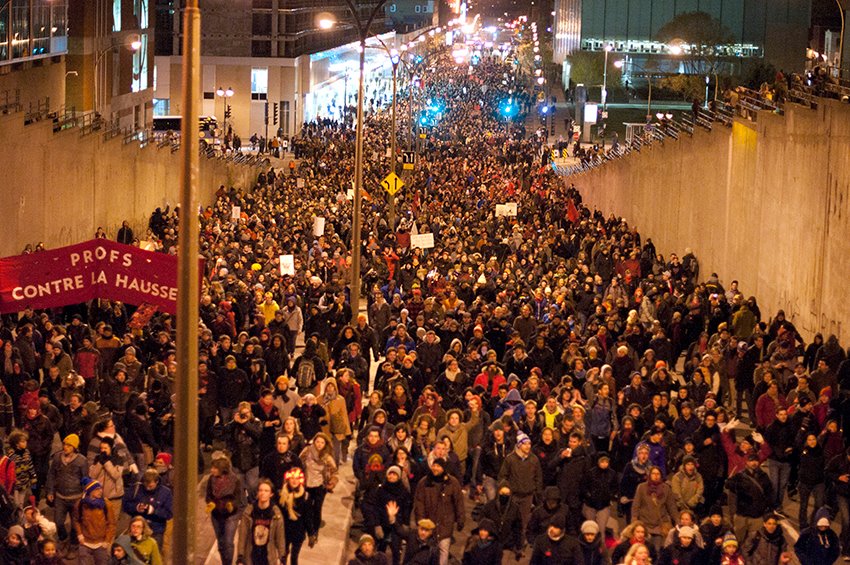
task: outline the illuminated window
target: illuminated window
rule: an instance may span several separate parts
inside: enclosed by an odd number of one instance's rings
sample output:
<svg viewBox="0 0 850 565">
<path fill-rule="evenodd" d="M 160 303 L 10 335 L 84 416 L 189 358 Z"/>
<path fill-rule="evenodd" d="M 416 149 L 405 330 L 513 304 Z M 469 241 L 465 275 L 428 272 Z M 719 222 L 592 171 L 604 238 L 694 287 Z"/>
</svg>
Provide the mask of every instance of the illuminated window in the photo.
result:
<svg viewBox="0 0 850 565">
<path fill-rule="evenodd" d="M 252 68 L 251 75 L 251 90 L 252 100 L 267 100 L 268 86 L 268 68 Z"/>
</svg>

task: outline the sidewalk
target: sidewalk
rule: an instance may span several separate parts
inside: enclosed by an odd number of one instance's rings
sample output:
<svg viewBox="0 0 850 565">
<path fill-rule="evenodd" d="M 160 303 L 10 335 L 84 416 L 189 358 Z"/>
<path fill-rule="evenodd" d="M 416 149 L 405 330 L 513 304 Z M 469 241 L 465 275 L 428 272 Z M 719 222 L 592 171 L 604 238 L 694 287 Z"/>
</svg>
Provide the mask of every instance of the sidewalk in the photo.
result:
<svg viewBox="0 0 850 565">
<path fill-rule="evenodd" d="M 333 493 L 327 494 L 323 508 L 323 526 L 320 530 L 318 542 L 313 548 L 309 548 L 305 540 L 299 558 L 299 565 L 335 565 L 343 562 L 346 557 L 346 546 L 352 518 L 352 508 L 354 500 L 355 481 L 351 464 L 351 457 L 349 462 L 341 465 L 339 471 L 339 482 Z M 222 565 L 210 520 L 202 518 L 207 516 L 201 488 L 206 488 L 206 482 L 202 481 L 199 490 L 198 515 L 200 524 L 198 547 L 202 550 L 196 565 Z M 234 546 L 239 547 L 238 535 Z M 209 547 L 209 551 L 203 552 L 205 547 Z"/>
</svg>

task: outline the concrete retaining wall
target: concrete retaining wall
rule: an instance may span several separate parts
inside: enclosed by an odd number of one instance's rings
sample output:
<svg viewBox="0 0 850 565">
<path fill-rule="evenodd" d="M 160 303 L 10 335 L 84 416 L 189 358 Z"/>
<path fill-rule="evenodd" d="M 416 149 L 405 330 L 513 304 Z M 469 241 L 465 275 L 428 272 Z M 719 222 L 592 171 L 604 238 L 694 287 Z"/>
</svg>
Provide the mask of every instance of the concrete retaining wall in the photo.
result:
<svg viewBox="0 0 850 565">
<path fill-rule="evenodd" d="M 653 241 L 664 256 L 691 246 L 701 263 L 701 279 L 716 271 L 725 285 L 737 278 L 744 295 L 756 295 L 765 321 L 781 307 L 808 340 L 816 332 L 835 333 L 845 346 L 850 345 L 850 302 L 847 298 L 850 281 L 850 219 L 850 106 L 827 100 L 816 110 L 791 106 L 784 117 L 762 112 L 756 122 L 737 121 L 731 129 L 719 127 L 710 133 L 702 131 L 625 158 L 572 178 L 581 190 L 589 206 L 621 215 Z"/>
<path fill-rule="evenodd" d="M 171 153 L 170 147 L 159 149 L 152 144 L 140 149 L 135 142 L 125 145 L 121 137 L 106 141 L 101 133 L 81 137 L 79 129 L 70 129 L 54 134 L 50 121 L 23 126 L 21 114 L 0 117 L 0 134 L 3 149 L 0 153 L 0 209 L 2 213 L 0 224 L 0 257 L 19 254 L 26 243 L 44 242 L 50 248 L 91 239 L 100 225 L 114 238 L 123 220 L 127 220 L 139 238 L 144 238 L 150 213 L 156 208 L 178 203 L 180 153 Z M 250 188 L 258 171 L 251 167 L 202 158 L 200 164 L 200 202 L 205 205 L 213 202 L 215 192 L 221 184 Z"/>
</svg>

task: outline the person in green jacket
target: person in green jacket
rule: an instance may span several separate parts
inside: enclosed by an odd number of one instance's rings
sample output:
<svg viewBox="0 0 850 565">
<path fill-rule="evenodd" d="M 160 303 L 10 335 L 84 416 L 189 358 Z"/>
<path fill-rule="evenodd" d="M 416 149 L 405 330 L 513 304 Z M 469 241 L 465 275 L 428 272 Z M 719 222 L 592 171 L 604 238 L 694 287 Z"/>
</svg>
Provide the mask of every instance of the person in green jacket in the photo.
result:
<svg viewBox="0 0 850 565">
<path fill-rule="evenodd" d="M 163 560 L 157 542 L 152 536 L 152 531 L 146 520 L 140 516 L 136 516 L 132 518 L 126 534 L 130 537 L 132 548 L 139 559 L 147 565 L 163 565 Z"/>
</svg>

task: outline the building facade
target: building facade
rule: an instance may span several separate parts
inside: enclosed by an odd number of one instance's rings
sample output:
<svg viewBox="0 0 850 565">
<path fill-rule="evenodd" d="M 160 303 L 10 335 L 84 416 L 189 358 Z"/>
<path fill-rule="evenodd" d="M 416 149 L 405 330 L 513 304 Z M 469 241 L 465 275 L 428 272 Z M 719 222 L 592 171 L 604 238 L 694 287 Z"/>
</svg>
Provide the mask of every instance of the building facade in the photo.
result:
<svg viewBox="0 0 850 565">
<path fill-rule="evenodd" d="M 150 9 L 150 0 L 92 0 L 72 2 L 69 8 L 70 31 L 66 83 L 66 107 L 81 111 L 95 111 L 107 121 L 128 129 L 141 129 L 150 125 L 153 114 L 153 62 L 154 21 Z"/>
<path fill-rule="evenodd" d="M 68 4 L 66 0 L 0 0 L 0 114 L 19 110 L 30 111 L 48 110 L 57 112 L 64 103 L 65 89 L 66 56 L 68 51 Z"/>
<path fill-rule="evenodd" d="M 660 29 L 678 15 L 698 11 L 707 13 L 719 21 L 731 34 L 734 42 L 726 47 L 730 58 L 762 59 L 786 70 L 800 67 L 804 59 L 811 17 L 811 0 L 556 0 L 553 44 L 554 62 L 563 64 L 567 56 L 576 51 L 601 51 L 609 44 L 614 52 L 645 59 L 668 56 L 668 46 L 661 42 L 658 35 Z"/>
</svg>

